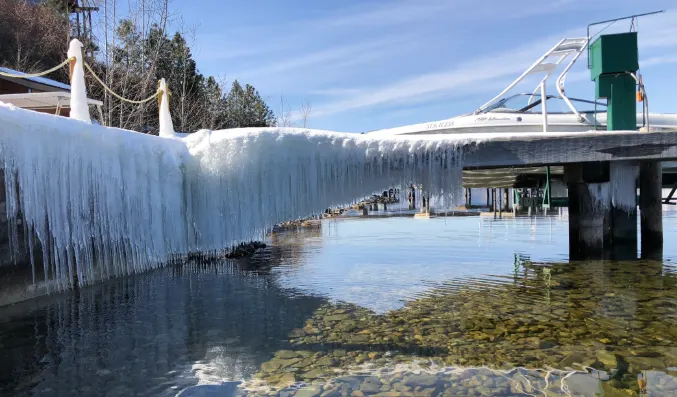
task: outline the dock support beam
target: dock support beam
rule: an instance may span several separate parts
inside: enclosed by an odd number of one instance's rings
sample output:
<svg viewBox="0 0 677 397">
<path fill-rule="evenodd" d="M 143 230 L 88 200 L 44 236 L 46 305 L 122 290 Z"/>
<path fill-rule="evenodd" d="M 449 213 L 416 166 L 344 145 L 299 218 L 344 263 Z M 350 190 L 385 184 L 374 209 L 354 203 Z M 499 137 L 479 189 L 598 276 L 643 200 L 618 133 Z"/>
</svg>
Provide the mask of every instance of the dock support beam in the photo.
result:
<svg viewBox="0 0 677 397">
<path fill-rule="evenodd" d="M 611 212 L 612 258 L 618 260 L 631 260 L 637 258 L 638 235 L 637 224 L 637 182 L 639 171 L 639 164 L 636 162 L 612 162 L 610 166 L 610 181 L 612 205 Z"/>
<path fill-rule="evenodd" d="M 645 161 L 640 163 L 640 174 L 639 178 L 640 192 L 640 201 L 639 205 L 640 209 L 641 227 L 641 257 L 644 259 L 658 259 L 662 258 L 663 244 L 662 207 L 662 166 L 660 162 L 654 161 Z"/>
<path fill-rule="evenodd" d="M 569 251 L 571 260 L 594 259 L 602 259 L 608 256 L 607 251 L 611 244 L 611 196 L 609 186 L 609 163 L 581 163 L 577 164 L 564 165 L 564 174 L 569 193 Z"/>
</svg>

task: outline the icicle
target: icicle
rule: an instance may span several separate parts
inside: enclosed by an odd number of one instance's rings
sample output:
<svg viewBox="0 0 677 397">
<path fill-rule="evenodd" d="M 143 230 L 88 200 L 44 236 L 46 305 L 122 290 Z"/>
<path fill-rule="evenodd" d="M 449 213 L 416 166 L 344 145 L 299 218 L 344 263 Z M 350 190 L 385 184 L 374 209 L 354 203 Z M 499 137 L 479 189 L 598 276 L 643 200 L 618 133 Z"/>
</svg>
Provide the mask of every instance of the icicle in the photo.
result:
<svg viewBox="0 0 677 397">
<path fill-rule="evenodd" d="M 610 186 L 612 198 L 612 203 L 614 207 L 627 211 L 634 211 L 637 205 L 637 180 L 639 176 L 639 166 L 630 162 L 612 162 L 610 166 Z"/>
<path fill-rule="evenodd" d="M 167 86 L 166 82 L 163 77 L 159 82 L 159 129 L 159 135 L 162 137 L 171 137 L 175 136 L 173 125 L 169 108 L 169 99 L 170 93 Z"/>
<path fill-rule="evenodd" d="M 81 286 L 101 279 L 149 270 L 192 254 L 215 253 L 249 240 L 262 238 L 275 224 L 322 212 L 327 208 L 339 206 L 392 187 L 424 183 L 424 188 L 446 205 L 456 205 L 462 198 L 461 184 L 462 154 L 460 143 L 452 138 L 441 139 L 395 138 L 374 140 L 359 135 L 271 128 L 197 132 L 183 139 L 166 139 L 95 125 L 84 127 L 69 120 L 0 105 L 0 147 L 5 175 L 9 224 L 16 224 L 19 213 L 24 216 L 26 230 L 34 230 L 43 250 L 45 275 L 59 288 L 68 288 L 76 277 Z"/>
<path fill-rule="evenodd" d="M 610 208 L 611 202 L 611 191 L 609 182 L 602 183 L 591 183 L 587 184 L 587 187 L 592 200 L 592 207 L 593 211 L 598 212 L 602 212 L 606 211 Z"/>
<path fill-rule="evenodd" d="M 70 99 L 70 118 L 86 122 L 91 123 L 89 112 L 84 74 L 84 61 L 82 55 L 83 44 L 78 39 L 73 39 L 70 43 L 67 55 L 70 58 L 74 56 L 75 60 L 71 60 L 70 65 L 71 98 Z"/>
</svg>

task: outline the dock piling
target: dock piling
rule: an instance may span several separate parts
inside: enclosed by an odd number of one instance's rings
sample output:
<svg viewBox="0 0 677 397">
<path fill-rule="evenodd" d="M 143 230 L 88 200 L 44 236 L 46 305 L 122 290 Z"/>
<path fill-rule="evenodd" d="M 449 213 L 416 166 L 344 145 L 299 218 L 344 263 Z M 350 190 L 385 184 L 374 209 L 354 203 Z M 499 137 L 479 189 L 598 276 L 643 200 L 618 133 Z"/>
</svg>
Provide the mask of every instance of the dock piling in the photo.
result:
<svg viewBox="0 0 677 397">
<path fill-rule="evenodd" d="M 610 164 L 610 177 L 612 200 L 611 216 L 612 250 L 612 258 L 619 260 L 629 260 L 637 258 L 638 233 L 637 226 L 637 180 L 639 172 L 639 165 L 635 162 L 614 162 Z"/>
<path fill-rule="evenodd" d="M 658 259 L 662 257 L 663 243 L 662 208 L 662 167 L 661 162 L 655 161 L 645 161 L 640 163 L 639 179 L 640 193 L 639 207 L 640 211 L 641 235 L 641 257 L 644 259 Z"/>
<path fill-rule="evenodd" d="M 569 235 L 570 259 L 574 260 L 591 259 L 602 259 L 606 257 L 606 252 L 611 246 L 612 237 L 611 232 L 611 196 L 609 186 L 609 163 L 598 162 L 596 163 L 582 163 L 566 165 L 564 169 L 564 174 L 569 193 Z"/>
</svg>

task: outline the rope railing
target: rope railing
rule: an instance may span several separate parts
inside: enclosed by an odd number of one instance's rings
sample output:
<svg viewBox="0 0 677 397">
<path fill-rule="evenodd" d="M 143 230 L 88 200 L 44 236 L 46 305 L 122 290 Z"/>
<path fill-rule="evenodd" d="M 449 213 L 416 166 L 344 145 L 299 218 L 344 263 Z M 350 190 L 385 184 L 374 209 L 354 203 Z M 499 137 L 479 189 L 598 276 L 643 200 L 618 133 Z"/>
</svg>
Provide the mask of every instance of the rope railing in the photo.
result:
<svg viewBox="0 0 677 397">
<path fill-rule="evenodd" d="M 92 67 L 82 59 L 82 43 L 74 38 L 70 43 L 66 60 L 54 67 L 38 73 L 7 72 L 0 70 L 0 76 L 23 79 L 43 76 L 58 70 L 68 64 L 71 78 L 71 85 L 73 85 L 73 78 L 78 79 L 78 84 L 71 88 L 71 100 L 77 102 L 75 106 L 71 103 L 70 117 L 85 122 L 92 123 L 87 105 L 88 101 L 85 87 L 84 74 L 86 69 L 91 75 L 103 88 L 105 92 L 124 102 L 136 105 L 143 105 L 157 98 L 159 115 L 160 136 L 174 136 L 169 109 L 168 100 L 172 94 L 168 88 L 164 79 L 158 80 L 158 86 L 155 92 L 149 97 L 139 100 L 135 100 L 123 97 L 108 86 L 96 73 Z M 103 118 L 100 105 L 96 105 L 102 120 Z M 57 106 L 57 113 L 59 112 L 60 102 Z M 73 69 L 77 66 L 83 69 Z"/>
<path fill-rule="evenodd" d="M 70 57 L 60 64 L 52 68 L 42 72 L 36 73 L 31 74 L 27 73 L 16 74 L 0 71 L 0 76 L 3 76 L 13 78 L 27 78 L 40 77 L 56 71 L 61 68 L 68 64 L 70 61 L 75 60 L 75 57 Z"/>
<path fill-rule="evenodd" d="M 88 63 L 84 62 L 84 66 L 91 74 L 94 79 L 107 91 L 112 95 L 122 101 L 133 104 L 144 104 L 158 97 L 161 91 L 159 88 L 153 95 L 141 100 L 131 100 L 120 95 L 115 92 L 99 78 L 92 68 Z M 40 77 L 56 71 L 65 66 L 70 62 L 76 59 L 75 57 L 71 57 L 54 67 L 44 71 L 36 73 L 9 73 L 0 70 L 0 76 L 12 78 L 27 78 Z"/>
<path fill-rule="evenodd" d="M 84 62 L 84 65 L 98 83 L 107 91 L 112 95 L 117 98 L 125 102 L 133 104 L 144 104 L 150 101 L 155 98 L 160 94 L 161 90 L 159 89 L 152 95 L 147 98 L 140 100 L 131 100 L 123 97 L 116 93 L 101 80 L 96 74 L 88 63 Z"/>
</svg>

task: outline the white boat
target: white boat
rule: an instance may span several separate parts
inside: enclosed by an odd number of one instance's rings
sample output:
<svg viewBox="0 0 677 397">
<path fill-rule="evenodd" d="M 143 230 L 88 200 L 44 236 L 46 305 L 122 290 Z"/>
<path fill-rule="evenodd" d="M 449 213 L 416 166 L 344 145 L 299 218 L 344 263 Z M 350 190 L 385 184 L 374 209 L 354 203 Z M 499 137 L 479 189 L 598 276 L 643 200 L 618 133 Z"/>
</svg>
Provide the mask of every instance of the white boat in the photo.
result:
<svg viewBox="0 0 677 397">
<path fill-rule="evenodd" d="M 519 77 L 496 96 L 473 112 L 444 120 L 370 132 L 366 134 L 379 136 L 400 135 L 474 133 L 569 132 L 578 132 L 594 130 L 606 130 L 607 111 L 605 102 L 573 98 L 569 98 L 565 93 L 565 83 L 567 74 L 587 48 L 589 38 L 564 38 L 541 57 Z M 677 130 L 677 114 L 649 113 L 646 92 L 644 92 L 643 111 L 637 114 L 637 127 L 646 131 Z M 533 92 L 507 95 L 527 77 L 535 74 L 544 75 Z M 566 65 L 554 84 L 558 94 L 549 96 L 546 92 L 546 83 L 553 73 L 562 65 Z M 643 86 L 634 74 L 639 86 L 643 91 Z"/>
</svg>

